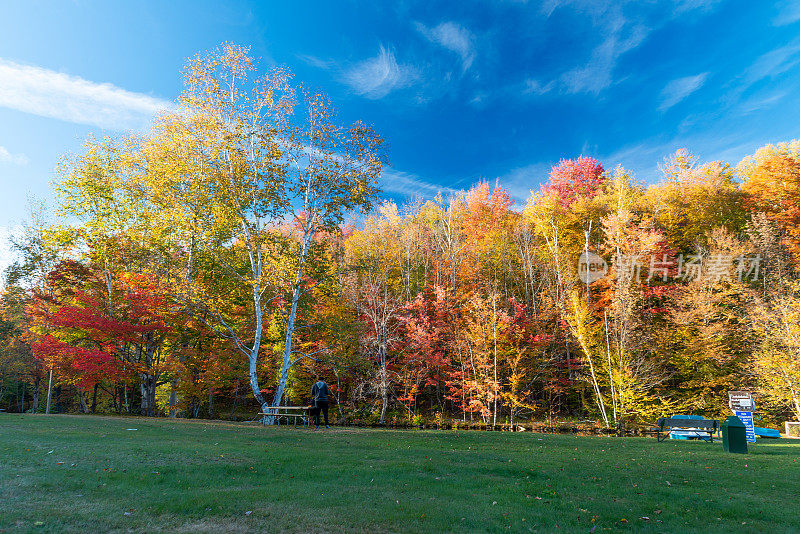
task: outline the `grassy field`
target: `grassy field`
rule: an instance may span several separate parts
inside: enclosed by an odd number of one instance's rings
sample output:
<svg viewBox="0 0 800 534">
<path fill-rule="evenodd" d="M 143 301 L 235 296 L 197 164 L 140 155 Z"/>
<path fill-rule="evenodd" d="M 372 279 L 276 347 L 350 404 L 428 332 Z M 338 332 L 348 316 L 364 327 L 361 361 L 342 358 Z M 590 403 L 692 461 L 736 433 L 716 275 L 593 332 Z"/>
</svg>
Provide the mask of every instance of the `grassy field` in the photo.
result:
<svg viewBox="0 0 800 534">
<path fill-rule="evenodd" d="M 583 437 L 521 433 L 430 431 L 391 431 L 336 428 L 315 431 L 290 428 L 160 419 L 1 414 L 0 419 L 0 531 L 62 532 L 133 531 L 465 532 L 482 531 L 596 532 L 605 531 L 670 532 L 800 532 L 800 444 L 781 440 L 756 444 L 748 455 L 724 454 L 719 444 L 671 441 L 657 444 L 655 439 Z"/>
</svg>

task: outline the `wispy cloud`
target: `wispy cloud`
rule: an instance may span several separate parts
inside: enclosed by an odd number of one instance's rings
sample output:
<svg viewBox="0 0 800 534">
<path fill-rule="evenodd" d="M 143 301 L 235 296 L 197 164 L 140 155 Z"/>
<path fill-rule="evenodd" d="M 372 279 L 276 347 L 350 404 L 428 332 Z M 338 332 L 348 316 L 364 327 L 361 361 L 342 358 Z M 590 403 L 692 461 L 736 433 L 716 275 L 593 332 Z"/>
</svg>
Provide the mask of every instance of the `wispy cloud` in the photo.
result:
<svg viewBox="0 0 800 534">
<path fill-rule="evenodd" d="M 542 0 L 539 11 L 548 19 L 556 10 L 568 7 L 592 21 L 593 29 L 591 36 L 599 35 L 603 37 L 599 44 L 595 45 L 584 64 L 573 67 L 556 77 L 557 82 L 563 92 L 570 94 L 583 93 L 598 94 L 619 81 L 614 78 L 615 70 L 622 56 L 640 46 L 656 30 L 670 20 L 682 16 L 689 11 L 711 11 L 723 0 L 673 0 L 667 3 L 671 7 L 667 16 L 649 17 L 636 8 L 648 3 L 635 1 L 621 2 L 599 2 L 595 0 Z"/>
<path fill-rule="evenodd" d="M 312 55 L 298 54 L 295 56 L 304 62 L 314 67 L 326 70 L 332 68 L 337 64 L 332 60 L 325 60 Z"/>
<path fill-rule="evenodd" d="M 660 96 L 661 100 L 659 107 L 659 111 L 665 111 L 678 103 L 702 87 L 706 80 L 708 72 L 690 76 L 684 77 L 670 81 L 663 89 Z"/>
<path fill-rule="evenodd" d="M 794 23 L 800 20 L 800 4 L 795 0 L 784 0 L 775 4 L 779 12 L 773 20 L 773 24 L 776 26 L 782 26 Z"/>
<path fill-rule="evenodd" d="M 775 77 L 788 71 L 800 63 L 800 44 L 795 43 L 774 49 L 760 56 L 744 73 L 741 89 L 745 89 L 763 79 L 770 77 Z"/>
<path fill-rule="evenodd" d="M 764 80 L 773 80 L 797 67 L 800 63 L 800 43 L 796 40 L 792 43 L 771 50 L 759 56 L 738 76 L 727 84 L 725 93 L 721 98 L 721 102 L 730 109 L 741 114 L 745 114 L 770 107 L 787 95 L 785 87 L 781 88 L 781 84 L 775 83 L 760 84 Z"/>
<path fill-rule="evenodd" d="M 636 25 L 630 28 L 621 21 L 613 24 L 612 28 L 600 45 L 595 48 L 585 66 L 575 68 L 566 72 L 560 78 L 569 93 L 577 93 L 584 92 L 597 94 L 613 84 L 613 73 L 618 61 L 623 54 L 638 47 L 645 39 L 650 31 L 645 25 Z"/>
<path fill-rule="evenodd" d="M 457 193 L 456 189 L 431 183 L 426 181 L 411 173 L 388 168 L 384 168 L 382 175 L 381 186 L 382 190 L 388 192 L 408 197 L 434 198 L 440 192 L 445 196 Z"/>
<path fill-rule="evenodd" d="M 591 0 L 544 0 L 540 7 L 542 14 L 548 18 L 559 8 L 570 7 L 591 19 L 596 30 L 593 34 L 604 36 L 600 44 L 596 45 L 585 64 L 566 71 L 557 79 L 565 93 L 589 93 L 598 94 L 613 84 L 613 73 L 621 56 L 639 46 L 650 33 L 651 28 L 640 22 L 628 20 L 623 14 L 621 4 L 598 2 Z"/>
<path fill-rule="evenodd" d="M 381 46 L 377 56 L 363 61 L 355 65 L 345 72 L 342 80 L 347 84 L 358 94 L 370 99 L 379 99 L 384 97 L 394 90 L 410 85 L 418 76 L 416 70 L 412 67 L 398 63 L 393 52 Z"/>
<path fill-rule="evenodd" d="M 682 14 L 683 12 L 695 10 L 706 11 L 712 11 L 725 0 L 673 0 L 673 11 L 677 14 Z"/>
<path fill-rule="evenodd" d="M 26 165 L 29 161 L 27 157 L 23 154 L 13 154 L 8 151 L 4 146 L 0 146 L 0 164 L 5 163 L 17 165 Z"/>
<path fill-rule="evenodd" d="M 465 71 L 469 69 L 475 58 L 475 37 L 469 30 L 454 22 L 444 22 L 431 29 L 418 21 L 415 25 L 417 30 L 431 42 L 438 44 L 460 56 L 462 64 L 462 70 Z"/>
<path fill-rule="evenodd" d="M 741 114 L 746 114 L 770 108 L 782 100 L 791 93 L 788 91 L 779 91 L 764 95 L 756 95 L 743 101 L 738 104 L 737 109 Z"/>
<path fill-rule="evenodd" d="M 35 66 L 23 65 L 0 59 L 0 106 L 46 117 L 119 131 L 143 128 L 156 113 L 173 105 L 169 102 L 140 93 L 131 92 L 107 83 L 98 83 Z"/>
<path fill-rule="evenodd" d="M 524 83 L 523 94 L 543 95 L 550 92 L 555 86 L 555 82 L 551 81 L 546 84 L 542 84 L 540 81 L 533 79 L 527 79 Z"/>
<path fill-rule="evenodd" d="M 514 199 L 517 207 L 521 207 L 533 193 L 538 192 L 547 179 L 554 163 L 544 162 L 536 162 L 511 169 L 499 178 L 500 185 L 507 189 Z"/>
</svg>

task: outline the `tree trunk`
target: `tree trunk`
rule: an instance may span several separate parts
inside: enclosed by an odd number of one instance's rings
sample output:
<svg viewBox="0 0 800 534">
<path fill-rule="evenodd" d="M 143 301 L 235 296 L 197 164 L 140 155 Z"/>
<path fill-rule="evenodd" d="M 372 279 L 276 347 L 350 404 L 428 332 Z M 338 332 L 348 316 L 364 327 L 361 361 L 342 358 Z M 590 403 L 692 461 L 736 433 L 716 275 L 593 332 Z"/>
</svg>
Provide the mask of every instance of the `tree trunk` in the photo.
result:
<svg viewBox="0 0 800 534">
<path fill-rule="evenodd" d="M 497 399 L 499 395 L 499 391 L 497 361 L 497 321 L 496 298 L 496 294 L 493 300 L 493 375 L 494 380 L 492 389 L 494 393 L 493 397 L 493 426 L 496 426 L 497 414 Z"/>
<path fill-rule="evenodd" d="M 234 393 L 234 397 L 233 401 L 230 415 L 230 419 L 233 420 L 236 406 L 237 405 L 239 388 L 239 380 L 237 379 L 235 384 Z"/>
<path fill-rule="evenodd" d="M 156 377 L 150 374 L 142 373 L 140 376 L 140 384 L 141 402 L 140 413 L 144 416 L 154 416 L 156 409 L 155 400 L 156 394 Z"/>
<path fill-rule="evenodd" d="M 31 412 L 36 413 L 38 409 L 40 390 L 40 383 L 41 379 L 37 377 L 34 383 L 34 388 L 33 401 L 31 407 Z"/>
<path fill-rule="evenodd" d="M 381 381 L 380 385 L 381 389 L 382 407 L 380 417 L 379 424 L 384 425 L 388 403 L 388 386 L 385 349 L 382 346 L 380 349 L 381 357 L 381 364 L 380 377 Z"/>
<path fill-rule="evenodd" d="M 83 389 L 79 389 L 79 394 L 80 412 L 85 414 L 89 414 L 89 409 L 86 402 L 86 393 Z"/>
<path fill-rule="evenodd" d="M 611 357 L 609 336 L 607 314 L 604 309 L 604 324 L 607 355 L 607 362 L 608 368 L 610 389 L 612 400 L 613 417 L 614 425 L 616 428 L 618 419 L 617 412 L 617 405 L 616 390 L 614 384 L 613 370 Z"/>
<path fill-rule="evenodd" d="M 148 389 L 148 376 L 144 373 L 140 373 L 140 392 L 141 396 L 140 413 L 143 416 L 149 416 L 150 414 L 149 398 Z"/>
<path fill-rule="evenodd" d="M 26 382 L 23 382 L 22 387 L 22 394 L 20 398 L 18 395 L 17 408 L 19 413 L 23 413 L 24 404 L 26 389 Z"/>
<path fill-rule="evenodd" d="M 95 383 L 93 388 L 93 392 L 91 409 L 91 413 L 94 414 L 96 410 L 98 391 L 99 384 Z"/>
<path fill-rule="evenodd" d="M 177 379 L 171 382 L 170 403 L 169 411 L 168 413 L 168 417 L 173 418 L 177 418 Z"/>
<path fill-rule="evenodd" d="M 50 414 L 51 405 L 52 391 L 53 371 L 52 366 L 49 373 L 48 392 L 46 406 L 46 414 Z"/>
<path fill-rule="evenodd" d="M 270 413 L 270 406 L 264 398 L 261 393 L 258 381 L 257 372 L 257 362 L 258 346 L 251 353 L 249 357 L 249 375 L 251 388 L 255 397 L 261 408 L 261 413 Z M 270 416 L 265 416 L 263 420 L 264 424 L 271 424 L 274 422 L 274 418 Z"/>
<path fill-rule="evenodd" d="M 289 317 L 288 318 L 285 339 L 284 354 L 278 386 L 271 406 L 274 408 L 280 405 L 288 379 L 288 374 L 292 364 L 292 345 L 298 304 L 302 295 L 301 284 L 302 286 L 304 266 L 308 252 L 309 242 L 313 234 L 309 232 L 304 237 L 299 266 L 296 275 L 292 296 L 292 300 Z M 271 424 L 275 421 L 271 416 L 266 423 Z"/>
<path fill-rule="evenodd" d="M 123 405 L 123 395 L 122 388 L 119 387 L 115 387 L 114 390 L 115 391 L 114 396 L 114 400 L 115 408 L 117 409 L 118 415 L 122 415 Z"/>
</svg>

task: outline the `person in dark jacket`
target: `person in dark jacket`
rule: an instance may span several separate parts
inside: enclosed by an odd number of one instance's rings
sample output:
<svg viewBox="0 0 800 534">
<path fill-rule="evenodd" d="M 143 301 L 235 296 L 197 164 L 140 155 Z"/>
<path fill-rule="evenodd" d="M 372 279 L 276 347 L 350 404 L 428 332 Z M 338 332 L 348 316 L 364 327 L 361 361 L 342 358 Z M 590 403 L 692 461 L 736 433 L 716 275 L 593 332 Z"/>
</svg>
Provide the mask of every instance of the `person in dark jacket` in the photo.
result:
<svg viewBox="0 0 800 534">
<path fill-rule="evenodd" d="M 328 386 L 321 376 L 317 376 L 317 381 L 312 388 L 312 395 L 315 405 L 314 415 L 315 421 L 315 425 L 318 429 L 320 421 L 320 412 L 324 414 L 325 427 L 329 429 L 328 420 L 328 397 L 330 393 Z"/>
</svg>

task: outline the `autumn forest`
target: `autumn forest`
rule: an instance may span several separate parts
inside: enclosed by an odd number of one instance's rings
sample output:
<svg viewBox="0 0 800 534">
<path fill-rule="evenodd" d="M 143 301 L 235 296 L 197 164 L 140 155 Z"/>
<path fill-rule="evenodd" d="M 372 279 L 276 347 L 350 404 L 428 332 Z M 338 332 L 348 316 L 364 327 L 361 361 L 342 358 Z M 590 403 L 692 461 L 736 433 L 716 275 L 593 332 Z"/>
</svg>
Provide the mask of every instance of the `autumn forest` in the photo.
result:
<svg viewBox="0 0 800 534">
<path fill-rule="evenodd" d="M 382 197 L 379 186 L 390 136 L 363 123 L 341 125 L 327 97 L 299 83 L 282 67 L 261 75 L 247 49 L 227 45 L 187 63 L 183 96 L 146 131 L 121 137 L 88 139 L 80 153 L 65 156 L 53 181 L 58 205 L 50 210 L 35 208 L 12 244 L 18 260 L 7 269 L 0 307 L 0 408 L 10 411 L 103 413 L 195 418 L 252 418 L 277 406 L 307 404 L 317 374 L 330 384 L 332 419 L 345 424 L 508 426 L 535 421 L 590 421 L 603 428 L 632 428 L 675 413 L 726 416 L 728 390 L 753 390 L 764 426 L 800 419 L 800 140 L 765 146 L 739 162 L 701 162 L 685 149 L 664 157 L 659 176 L 638 176 L 583 155 L 559 162 L 521 205 L 496 181 L 479 182 L 466 191 L 398 204 Z"/>
</svg>

